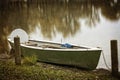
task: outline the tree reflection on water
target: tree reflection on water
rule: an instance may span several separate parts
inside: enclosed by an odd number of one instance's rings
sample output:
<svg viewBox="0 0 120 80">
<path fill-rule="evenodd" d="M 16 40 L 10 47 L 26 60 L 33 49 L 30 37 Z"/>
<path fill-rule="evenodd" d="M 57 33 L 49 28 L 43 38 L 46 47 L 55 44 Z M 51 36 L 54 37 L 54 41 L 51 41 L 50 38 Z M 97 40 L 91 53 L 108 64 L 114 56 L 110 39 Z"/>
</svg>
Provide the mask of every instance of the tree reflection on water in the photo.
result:
<svg viewBox="0 0 120 80">
<path fill-rule="evenodd" d="M 69 2 L 62 2 L 64 3 L 57 1 L 53 3 L 47 2 L 47 0 L 43 2 L 40 2 L 38 1 L 34 3 L 32 2 L 11 2 L 4 0 L 7 2 L 1 1 L 1 2 L 5 4 L 0 4 L 0 28 L 1 26 L 0 33 L 0 42 L 1 40 L 0 47 L 0 51 L 2 52 L 7 51 L 7 37 L 11 32 L 12 31 L 17 28 L 20 28 L 24 30 L 29 34 L 29 33 L 33 32 L 36 26 L 40 28 L 41 31 L 40 31 L 44 37 L 52 39 L 51 38 L 58 32 L 62 34 L 65 39 L 68 36 L 74 36 L 81 28 L 81 22 L 78 21 L 81 19 L 85 19 L 85 23 L 91 27 L 92 27 L 98 23 L 100 22 L 100 16 L 99 12 L 101 12 L 102 16 L 103 16 L 107 19 L 112 21 L 116 21 L 119 20 L 120 16 L 120 0 L 106 0 L 108 1 L 100 0 L 87 0 L 79 2 L 75 1 L 69 0 Z M 27 0 L 29 1 L 31 0 Z"/>
</svg>

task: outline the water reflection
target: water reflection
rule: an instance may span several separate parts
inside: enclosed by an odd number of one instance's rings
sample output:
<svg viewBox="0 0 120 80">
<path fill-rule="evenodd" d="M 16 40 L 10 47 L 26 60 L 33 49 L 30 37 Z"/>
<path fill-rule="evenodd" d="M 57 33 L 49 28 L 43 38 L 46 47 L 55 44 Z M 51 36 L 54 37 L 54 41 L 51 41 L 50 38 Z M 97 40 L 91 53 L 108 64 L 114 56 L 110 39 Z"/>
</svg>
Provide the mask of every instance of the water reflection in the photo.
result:
<svg viewBox="0 0 120 80">
<path fill-rule="evenodd" d="M 120 16 L 120 0 L 106 0 L 108 1 L 100 0 L 88 0 L 80 2 L 76 2 L 71 0 L 68 1 L 70 2 L 63 2 L 65 3 L 59 2 L 50 3 L 48 2 L 38 2 L 34 3 L 34 4 L 30 2 L 26 3 L 19 2 L 12 2 L 6 1 L 8 2 L 1 1 L 5 3 L 4 4 L 0 4 L 0 28 L 1 26 L 0 33 L 0 42 L 1 40 L 0 46 L 0 50 L 1 52 L 8 51 L 7 48 L 7 37 L 11 32 L 12 31 L 17 28 L 20 28 L 24 30 L 29 34 L 35 30 L 35 26 L 36 27 L 40 28 L 40 31 L 43 36 L 50 39 L 54 37 L 57 33 L 61 33 L 64 38 L 68 37 L 69 36 L 73 36 L 79 31 L 80 31 L 82 22 L 80 21 L 84 20 L 85 24 L 88 25 L 90 26 L 88 27 L 93 27 L 98 23 L 100 22 L 100 13 L 107 19 L 112 21 L 116 21 L 119 20 Z"/>
</svg>

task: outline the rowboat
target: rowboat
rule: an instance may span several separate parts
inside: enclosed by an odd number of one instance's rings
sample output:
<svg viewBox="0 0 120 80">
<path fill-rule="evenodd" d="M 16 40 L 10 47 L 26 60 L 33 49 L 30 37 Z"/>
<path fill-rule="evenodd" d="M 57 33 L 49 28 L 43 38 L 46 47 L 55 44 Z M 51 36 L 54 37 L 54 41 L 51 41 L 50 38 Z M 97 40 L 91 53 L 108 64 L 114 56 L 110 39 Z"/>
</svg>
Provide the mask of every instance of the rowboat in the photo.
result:
<svg viewBox="0 0 120 80">
<path fill-rule="evenodd" d="M 92 70 L 96 69 L 97 65 L 98 64 L 101 52 L 101 49 L 97 48 L 92 48 L 88 47 L 78 46 L 66 43 L 66 44 L 57 43 L 44 41 L 30 40 L 27 41 L 29 42 L 22 43 L 20 44 L 21 48 L 22 55 L 25 56 L 31 56 L 36 55 L 38 60 L 39 61 L 47 63 L 49 63 L 63 65 L 71 66 L 80 68 Z M 13 41 L 9 39 L 8 39 L 11 45 L 15 44 L 14 43 L 14 41 Z"/>
</svg>

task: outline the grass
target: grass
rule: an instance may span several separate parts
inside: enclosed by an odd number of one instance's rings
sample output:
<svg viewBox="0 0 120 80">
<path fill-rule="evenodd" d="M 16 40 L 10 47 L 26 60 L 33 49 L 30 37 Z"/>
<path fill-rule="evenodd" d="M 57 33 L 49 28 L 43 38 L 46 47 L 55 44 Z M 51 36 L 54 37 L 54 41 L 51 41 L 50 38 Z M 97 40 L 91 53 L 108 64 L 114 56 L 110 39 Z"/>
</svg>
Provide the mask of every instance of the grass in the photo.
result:
<svg viewBox="0 0 120 80">
<path fill-rule="evenodd" d="M 32 56 L 24 57 L 23 62 L 23 64 L 30 65 L 35 65 L 37 62 L 37 56 L 35 55 Z"/>
<path fill-rule="evenodd" d="M 73 68 L 67 67 L 58 66 L 49 64 L 41 63 L 36 63 L 35 60 L 36 62 L 35 56 L 33 57 L 27 57 L 27 61 L 25 57 L 25 61 L 23 58 L 23 64 L 20 66 L 15 65 L 14 62 L 9 60 L 10 61 L 0 61 L 0 80 L 120 80 L 116 78 L 110 75 L 112 74 L 109 71 L 102 69 L 91 71 L 87 71 Z M 32 59 L 30 62 L 29 59 Z"/>
</svg>

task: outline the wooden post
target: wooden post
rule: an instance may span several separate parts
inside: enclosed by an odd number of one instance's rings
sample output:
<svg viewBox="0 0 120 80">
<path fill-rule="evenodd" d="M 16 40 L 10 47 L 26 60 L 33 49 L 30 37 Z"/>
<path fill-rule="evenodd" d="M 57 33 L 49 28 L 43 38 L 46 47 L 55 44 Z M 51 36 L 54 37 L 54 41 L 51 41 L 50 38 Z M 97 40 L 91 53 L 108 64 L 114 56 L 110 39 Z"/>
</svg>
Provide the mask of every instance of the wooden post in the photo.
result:
<svg viewBox="0 0 120 80">
<path fill-rule="evenodd" d="M 112 75 L 118 77 L 118 51 L 117 48 L 118 50 L 117 45 L 117 40 L 111 40 L 111 65 L 112 71 Z"/>
<path fill-rule="evenodd" d="M 17 65 L 21 65 L 21 54 L 20 43 L 20 39 L 17 35 L 17 37 L 14 37 L 14 42 L 15 54 L 15 64 Z"/>
</svg>

